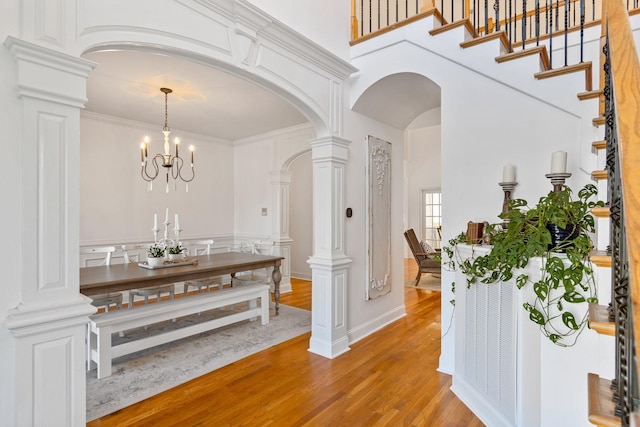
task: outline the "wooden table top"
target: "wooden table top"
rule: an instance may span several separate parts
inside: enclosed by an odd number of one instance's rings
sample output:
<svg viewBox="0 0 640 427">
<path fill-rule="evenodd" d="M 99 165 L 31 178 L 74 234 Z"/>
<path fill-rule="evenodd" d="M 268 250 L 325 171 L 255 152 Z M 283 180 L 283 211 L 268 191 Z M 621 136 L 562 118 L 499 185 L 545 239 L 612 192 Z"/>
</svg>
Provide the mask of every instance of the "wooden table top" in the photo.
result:
<svg viewBox="0 0 640 427">
<path fill-rule="evenodd" d="M 217 275 L 229 274 L 261 268 L 272 267 L 279 267 L 284 258 L 279 256 L 272 256 L 235 252 L 227 252 L 187 258 L 191 259 L 197 259 L 198 264 L 154 269 L 141 268 L 137 263 L 132 263 L 80 268 L 80 292 L 88 296 L 105 293 L 191 280 L 200 279 Z"/>
</svg>

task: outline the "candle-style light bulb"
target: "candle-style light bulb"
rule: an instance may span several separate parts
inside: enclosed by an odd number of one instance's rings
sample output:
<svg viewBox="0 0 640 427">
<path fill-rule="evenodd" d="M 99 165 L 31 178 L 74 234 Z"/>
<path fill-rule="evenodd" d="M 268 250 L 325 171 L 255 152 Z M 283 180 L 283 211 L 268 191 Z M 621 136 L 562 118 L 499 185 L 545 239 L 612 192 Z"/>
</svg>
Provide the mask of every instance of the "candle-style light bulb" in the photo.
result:
<svg viewBox="0 0 640 427">
<path fill-rule="evenodd" d="M 176 137 L 174 140 L 175 148 L 175 157 L 179 157 L 179 151 L 178 149 L 180 141 L 179 138 Z"/>
<path fill-rule="evenodd" d="M 141 154 L 141 163 L 144 164 L 145 156 L 145 149 L 146 145 L 143 143 L 140 144 Z"/>
<path fill-rule="evenodd" d="M 148 146 L 150 142 L 150 138 L 147 136 L 145 136 L 143 140 L 144 142 L 145 147 L 144 150 L 145 152 L 144 155 L 146 159 L 148 156 Z"/>
<path fill-rule="evenodd" d="M 191 165 L 193 168 L 194 162 L 194 146 L 192 145 L 191 144 L 189 148 L 190 152 L 190 157 Z"/>
</svg>

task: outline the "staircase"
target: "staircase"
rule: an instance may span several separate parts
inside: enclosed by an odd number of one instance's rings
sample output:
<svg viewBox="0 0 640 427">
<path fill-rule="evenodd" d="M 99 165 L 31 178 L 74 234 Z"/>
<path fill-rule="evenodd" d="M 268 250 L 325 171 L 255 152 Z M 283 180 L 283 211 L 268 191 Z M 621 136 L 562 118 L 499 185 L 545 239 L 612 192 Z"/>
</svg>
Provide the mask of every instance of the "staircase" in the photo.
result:
<svg viewBox="0 0 640 427">
<path fill-rule="evenodd" d="M 419 19 L 433 18 L 433 26 L 428 32 L 433 42 L 428 49 L 466 67 L 476 67 L 478 62 L 487 61 L 471 51 L 476 47 L 491 44 L 498 55 L 494 57 L 496 66 L 483 68 L 483 72 L 490 68 L 491 78 L 521 90 L 552 104 L 571 111 L 577 111 L 583 121 L 581 134 L 583 151 L 580 164 L 582 169 L 597 183 L 600 200 L 608 201 L 608 173 L 605 166 L 606 159 L 605 124 L 601 100 L 603 93 L 600 87 L 593 88 L 593 73 L 600 74 L 600 66 L 588 61 L 551 70 L 547 46 L 543 45 L 517 50 L 510 48 L 505 32 L 500 31 L 478 37 L 468 19 L 441 25 L 439 12 L 434 8 L 404 23 L 395 24 L 391 30 L 401 29 L 403 25 L 411 25 Z M 610 241 L 610 208 L 593 208 L 592 213 L 596 219 L 597 232 L 593 239 L 595 247 L 591 257 L 595 269 L 599 292 L 599 304 L 592 304 L 589 309 L 591 331 L 586 331 L 596 343 L 589 352 L 583 352 L 581 356 L 592 358 L 597 368 L 583 380 L 586 385 L 584 400 L 588 400 L 588 414 L 577 417 L 575 425 L 592 424 L 602 426 L 613 426 L 626 425 L 616 413 L 611 378 L 615 378 L 616 362 L 615 326 L 609 317 L 608 305 L 611 301 L 611 281 L 612 257 L 607 252 Z M 560 86 L 575 88 L 575 98 L 566 97 L 567 91 L 540 91 L 537 82 L 555 79 L 561 81 Z M 529 76 L 522 74 L 522 68 L 531 70 Z M 467 52 L 456 54 L 456 45 Z M 369 34 L 365 40 L 372 40 L 376 34 Z M 519 62 L 517 67 L 508 67 L 509 63 Z M 591 55 L 592 59 L 598 63 L 597 55 Z M 576 106 L 576 101 L 583 106 Z"/>
</svg>

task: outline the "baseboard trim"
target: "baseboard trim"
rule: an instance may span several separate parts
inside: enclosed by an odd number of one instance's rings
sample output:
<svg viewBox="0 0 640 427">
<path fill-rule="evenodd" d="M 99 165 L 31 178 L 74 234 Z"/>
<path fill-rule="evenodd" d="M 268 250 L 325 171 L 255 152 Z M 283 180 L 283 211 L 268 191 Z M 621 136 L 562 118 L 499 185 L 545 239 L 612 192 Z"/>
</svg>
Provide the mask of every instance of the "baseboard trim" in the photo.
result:
<svg viewBox="0 0 640 427">
<path fill-rule="evenodd" d="M 349 337 L 349 343 L 350 345 L 372 334 L 385 327 L 391 323 L 406 316 L 406 311 L 404 305 L 401 305 L 387 312 L 376 318 L 355 327 L 347 332 L 347 336 Z"/>
</svg>

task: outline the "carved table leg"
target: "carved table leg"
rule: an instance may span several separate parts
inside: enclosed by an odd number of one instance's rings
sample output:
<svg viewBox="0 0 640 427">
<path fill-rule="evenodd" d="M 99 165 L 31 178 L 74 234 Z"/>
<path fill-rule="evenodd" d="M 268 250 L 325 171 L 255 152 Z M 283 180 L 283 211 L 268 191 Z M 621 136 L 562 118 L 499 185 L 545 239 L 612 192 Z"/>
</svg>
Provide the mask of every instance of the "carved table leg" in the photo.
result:
<svg viewBox="0 0 640 427">
<path fill-rule="evenodd" d="M 272 273 L 272 277 L 274 284 L 274 291 L 275 307 L 276 317 L 279 313 L 279 309 L 280 289 L 280 283 L 282 276 L 280 269 L 280 264 L 275 265 Z"/>
</svg>

